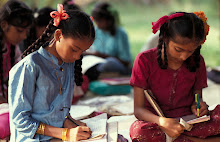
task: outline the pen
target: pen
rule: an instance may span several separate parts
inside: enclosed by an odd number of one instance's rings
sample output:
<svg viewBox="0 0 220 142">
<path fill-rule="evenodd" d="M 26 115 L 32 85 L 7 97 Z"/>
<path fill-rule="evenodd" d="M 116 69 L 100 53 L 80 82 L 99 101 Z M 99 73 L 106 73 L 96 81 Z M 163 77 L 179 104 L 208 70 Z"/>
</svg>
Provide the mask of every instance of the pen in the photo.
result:
<svg viewBox="0 0 220 142">
<path fill-rule="evenodd" d="M 78 124 L 72 120 L 69 116 L 66 116 L 66 118 L 76 125 L 79 126 L 79 124 Z"/>
<path fill-rule="evenodd" d="M 197 94 L 195 94 L 195 101 L 197 105 L 197 115 L 199 118 L 199 95 Z"/>
</svg>

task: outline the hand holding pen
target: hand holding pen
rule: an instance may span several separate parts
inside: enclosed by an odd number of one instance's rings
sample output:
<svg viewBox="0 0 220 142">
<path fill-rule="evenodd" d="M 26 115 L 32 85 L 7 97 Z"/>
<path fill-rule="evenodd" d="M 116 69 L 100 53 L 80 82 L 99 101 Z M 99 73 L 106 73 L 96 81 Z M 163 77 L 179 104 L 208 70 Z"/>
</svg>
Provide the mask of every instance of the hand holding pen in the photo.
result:
<svg viewBox="0 0 220 142">
<path fill-rule="evenodd" d="M 208 115 L 209 113 L 208 107 L 210 107 L 206 104 L 207 103 L 203 101 L 202 98 L 199 97 L 199 94 L 195 94 L 195 101 L 191 107 L 191 109 L 193 113 L 194 114 L 198 117 L 200 117 L 204 115 Z"/>
<path fill-rule="evenodd" d="M 78 126 L 86 126 L 86 123 L 84 123 L 78 120 L 73 119 L 72 117 L 68 115 L 67 117 L 66 115 L 66 119 L 64 123 L 64 127 L 69 128 L 74 128 Z"/>
<path fill-rule="evenodd" d="M 89 127 L 86 126 L 86 123 L 81 122 L 78 120 L 73 119 L 69 114 L 67 117 L 66 115 L 66 119 L 63 126 L 64 128 L 68 128 L 67 140 L 68 139 L 70 141 L 75 141 L 88 139 L 91 136 L 92 132 Z"/>
</svg>

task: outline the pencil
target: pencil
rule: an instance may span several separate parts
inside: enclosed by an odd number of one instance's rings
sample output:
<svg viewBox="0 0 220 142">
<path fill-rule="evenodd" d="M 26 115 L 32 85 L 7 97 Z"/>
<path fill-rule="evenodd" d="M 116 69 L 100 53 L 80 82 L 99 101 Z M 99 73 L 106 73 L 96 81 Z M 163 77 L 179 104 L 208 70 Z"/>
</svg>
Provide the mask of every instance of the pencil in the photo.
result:
<svg viewBox="0 0 220 142">
<path fill-rule="evenodd" d="M 78 124 L 74 121 L 68 116 L 66 116 L 66 118 L 76 125 L 79 126 L 79 124 Z"/>
<path fill-rule="evenodd" d="M 197 94 L 195 94 L 195 101 L 197 105 L 197 115 L 199 118 L 199 95 Z"/>
</svg>

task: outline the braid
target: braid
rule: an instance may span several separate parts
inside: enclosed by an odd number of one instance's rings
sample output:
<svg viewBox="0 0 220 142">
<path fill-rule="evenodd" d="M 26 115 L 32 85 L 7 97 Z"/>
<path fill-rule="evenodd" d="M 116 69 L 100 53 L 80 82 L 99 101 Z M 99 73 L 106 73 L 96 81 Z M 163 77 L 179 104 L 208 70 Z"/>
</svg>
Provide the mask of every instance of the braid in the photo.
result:
<svg viewBox="0 0 220 142">
<path fill-rule="evenodd" d="M 198 67 L 199 69 L 200 65 L 200 54 L 201 44 L 195 51 L 192 56 L 185 61 L 186 65 L 187 65 L 187 69 L 191 72 L 195 72 Z"/>
<path fill-rule="evenodd" d="M 159 38 L 159 42 L 157 48 L 157 59 L 159 67 L 162 69 L 163 65 L 162 56 L 161 58 L 162 54 L 162 53 L 161 49 L 162 51 L 163 40 L 161 36 Z"/>
<path fill-rule="evenodd" d="M 164 41 L 165 31 L 166 31 L 165 29 L 167 28 L 167 24 L 166 23 L 162 25 L 160 31 L 161 31 L 159 35 L 159 42 L 157 48 L 157 58 L 158 64 L 161 69 L 167 69 L 168 63 L 166 51 L 166 47 Z M 162 58 L 162 53 L 163 43 L 164 45 L 164 64 Z"/>
<path fill-rule="evenodd" d="M 3 73 L 3 58 L 2 45 L 2 40 L 0 40 L 0 44 L 1 42 L 0 47 L 1 45 L 0 52 L 0 73 L 1 85 L 1 89 L 3 97 L 5 98 L 4 88 L 4 84 Z"/>
<path fill-rule="evenodd" d="M 29 48 L 25 50 L 22 56 L 22 58 L 23 58 L 33 52 L 39 49 L 46 41 L 50 40 L 51 37 L 54 32 L 54 31 L 58 28 L 53 25 L 53 20 L 51 20 L 47 27 L 46 28 L 46 29 L 43 33 L 39 38 L 39 39 L 36 40 L 32 45 L 28 47 Z"/>
<path fill-rule="evenodd" d="M 76 60 L 75 63 L 75 68 L 74 66 L 75 70 L 74 73 L 75 71 L 75 82 L 77 86 L 81 86 L 83 81 L 82 72 L 82 67 L 81 69 L 82 61 L 83 56 L 81 55 L 79 60 Z"/>
<path fill-rule="evenodd" d="M 10 56 L 11 62 L 10 60 L 11 64 L 11 66 L 12 68 L 15 63 L 15 46 L 14 45 L 10 45 L 12 46 L 10 47 L 11 49 Z"/>
<path fill-rule="evenodd" d="M 164 63 L 163 68 L 166 69 L 167 69 L 168 65 L 168 61 L 166 51 L 166 46 L 164 42 Z"/>
<path fill-rule="evenodd" d="M 4 86 L 3 71 L 3 50 L 2 52 L 3 46 L 2 40 L 3 38 L 3 31 L 1 27 L 0 28 L 0 74 L 1 88 L 2 94 L 5 99 Z"/>
</svg>

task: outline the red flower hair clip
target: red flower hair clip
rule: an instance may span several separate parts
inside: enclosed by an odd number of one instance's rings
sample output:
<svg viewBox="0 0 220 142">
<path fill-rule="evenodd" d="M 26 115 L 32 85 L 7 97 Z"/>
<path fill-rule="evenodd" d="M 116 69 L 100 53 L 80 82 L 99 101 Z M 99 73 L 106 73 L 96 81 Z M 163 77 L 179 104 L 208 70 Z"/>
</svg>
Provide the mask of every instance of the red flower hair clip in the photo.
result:
<svg viewBox="0 0 220 142">
<path fill-rule="evenodd" d="M 70 16 L 66 13 L 65 12 L 67 11 L 63 10 L 63 5 L 61 4 L 57 4 L 57 11 L 52 11 L 50 14 L 51 17 L 54 18 L 54 24 L 53 25 L 57 27 L 58 27 L 59 23 L 60 23 L 61 19 L 64 20 L 65 20 Z"/>
<path fill-rule="evenodd" d="M 166 21 L 166 24 L 169 20 L 174 18 L 179 17 L 184 15 L 184 13 L 174 13 L 176 14 L 172 14 L 168 16 L 166 15 L 162 17 L 158 20 L 156 22 L 152 22 L 152 27 L 154 35 Z"/>
</svg>

